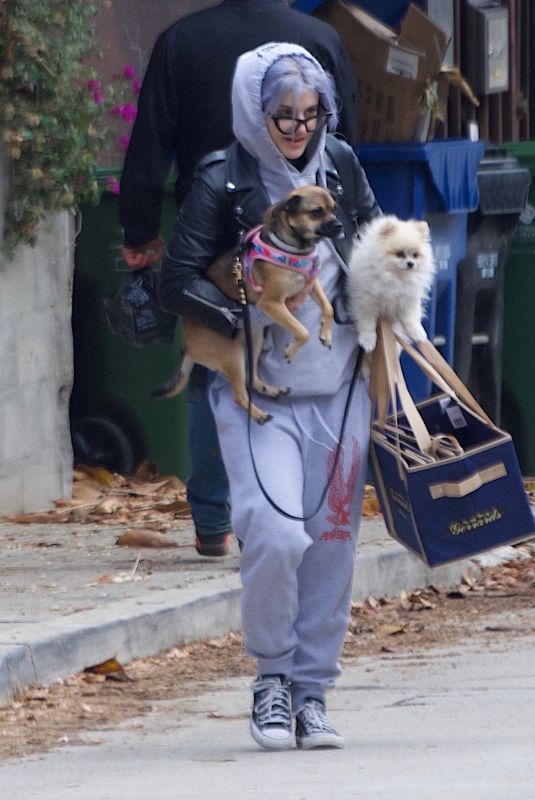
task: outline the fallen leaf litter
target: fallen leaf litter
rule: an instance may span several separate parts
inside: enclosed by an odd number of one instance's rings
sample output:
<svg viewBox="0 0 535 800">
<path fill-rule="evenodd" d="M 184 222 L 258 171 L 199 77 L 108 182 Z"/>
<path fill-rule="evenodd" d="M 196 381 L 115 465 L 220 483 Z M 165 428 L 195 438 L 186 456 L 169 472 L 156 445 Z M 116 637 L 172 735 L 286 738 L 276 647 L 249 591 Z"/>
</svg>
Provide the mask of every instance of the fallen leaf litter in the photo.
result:
<svg viewBox="0 0 535 800">
<path fill-rule="evenodd" d="M 254 675 L 254 663 L 244 654 L 241 634 L 231 633 L 224 638 L 176 647 L 162 654 L 122 665 L 113 658 L 99 665 L 90 665 L 81 673 L 46 687 L 31 687 L 14 702 L 0 708 L 0 758 L 12 758 L 39 753 L 65 745 L 84 742 L 83 732 L 108 729 L 124 720 L 149 714 L 159 700 L 192 696 L 212 689 L 214 681 L 229 677 Z M 466 573 L 461 584 L 452 590 L 434 586 L 389 598 L 369 598 L 353 605 L 342 661 L 349 664 L 364 656 L 378 656 L 378 669 L 381 659 L 446 645 L 477 633 L 491 642 L 535 630 L 532 610 L 535 606 L 535 549 L 530 544 L 518 547 L 520 559 L 482 570 L 477 579 Z M 161 477 L 152 463 L 145 461 L 131 478 L 80 465 L 74 470 L 73 499 L 56 501 L 54 510 L 7 516 L 3 520 L 15 523 L 60 523 L 133 525 L 116 539 L 116 545 L 136 548 L 183 547 L 166 534 L 181 520 L 191 519 L 185 486 L 176 476 Z M 362 516 L 380 516 L 379 505 L 372 486 L 366 486 Z M 98 584 L 137 579 L 135 567 L 130 574 L 100 576 Z M 535 502 L 535 481 L 525 481 L 530 502 Z M 482 624 L 489 616 L 496 615 L 496 623 Z M 53 547 L 55 542 L 43 542 L 42 547 Z"/>
<path fill-rule="evenodd" d="M 254 677 L 254 663 L 244 654 L 241 634 L 231 633 L 225 637 L 173 648 L 162 654 L 123 665 L 113 659 L 98 665 L 88 665 L 85 671 L 46 688 L 34 687 L 26 691 L 14 702 L 0 708 L 0 759 L 17 758 L 73 744 L 99 744 L 95 737 L 84 739 L 84 733 L 111 729 L 127 720 L 136 718 L 135 728 L 143 728 L 143 716 L 152 713 L 158 701 L 195 696 L 213 690 L 214 682 L 236 677 Z M 378 671 L 382 660 L 412 655 L 421 659 L 432 648 L 449 646 L 477 636 L 485 647 L 505 645 L 509 638 L 535 632 L 535 547 L 529 544 L 520 546 L 517 560 L 483 569 L 477 579 L 467 573 L 460 584 L 452 589 L 437 586 L 402 594 L 393 598 L 369 598 L 353 605 L 350 625 L 346 638 L 342 662 L 355 664 L 364 656 L 375 656 Z M 244 707 L 243 718 L 247 718 L 248 708 Z"/>
</svg>

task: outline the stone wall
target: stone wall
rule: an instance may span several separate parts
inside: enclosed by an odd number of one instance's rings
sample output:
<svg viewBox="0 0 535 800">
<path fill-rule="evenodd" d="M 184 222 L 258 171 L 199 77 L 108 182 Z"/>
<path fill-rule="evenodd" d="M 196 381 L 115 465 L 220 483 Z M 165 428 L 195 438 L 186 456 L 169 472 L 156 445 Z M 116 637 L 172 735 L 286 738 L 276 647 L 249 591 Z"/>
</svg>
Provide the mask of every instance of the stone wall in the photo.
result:
<svg viewBox="0 0 535 800">
<path fill-rule="evenodd" d="M 72 218 L 68 214 L 51 215 L 43 225 L 36 248 L 21 247 L 11 262 L 0 256 L 0 514 L 49 508 L 54 500 L 70 496 L 72 475 L 72 453 L 69 424 L 69 401 L 73 377 L 71 313 L 72 286 L 74 263 L 74 227 Z M 5 184 L 0 174 L 0 187 Z"/>
</svg>

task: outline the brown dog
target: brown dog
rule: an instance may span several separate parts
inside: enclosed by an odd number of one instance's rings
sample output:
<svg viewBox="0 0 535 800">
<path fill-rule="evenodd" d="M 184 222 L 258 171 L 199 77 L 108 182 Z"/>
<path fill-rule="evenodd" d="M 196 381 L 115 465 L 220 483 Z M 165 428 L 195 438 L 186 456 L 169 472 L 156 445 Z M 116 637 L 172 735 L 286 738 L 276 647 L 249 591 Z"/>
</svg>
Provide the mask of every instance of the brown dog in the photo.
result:
<svg viewBox="0 0 535 800">
<path fill-rule="evenodd" d="M 301 297 L 308 291 L 321 310 L 320 341 L 329 348 L 332 342 L 333 309 L 314 270 L 307 277 L 306 270 L 294 266 L 306 262 L 320 238 L 337 236 L 343 227 L 334 215 L 335 201 L 326 189 L 316 186 L 307 186 L 290 192 L 283 200 L 267 209 L 264 216 L 264 223 L 258 231 L 259 238 L 252 237 L 246 244 L 242 258 L 245 270 L 249 252 L 250 280 L 246 288 L 248 302 L 257 304 L 263 312 L 293 335 L 293 339 L 284 352 L 284 356 L 289 363 L 295 354 L 309 340 L 309 333 L 290 311 L 287 302 Z M 243 331 L 232 341 L 211 329 L 183 317 L 182 324 L 183 359 L 180 368 L 170 381 L 152 392 L 153 396 L 174 397 L 186 386 L 193 364 L 197 363 L 226 375 L 231 385 L 234 402 L 246 410 L 250 409 L 246 383 Z M 207 277 L 228 297 L 239 301 L 239 292 L 234 268 L 235 254 L 227 253 L 216 261 L 208 270 Z M 288 393 L 288 389 L 267 385 L 258 379 L 256 367 L 262 344 L 262 330 L 255 329 L 254 334 L 254 348 L 253 361 L 255 368 L 252 384 L 255 390 L 272 398 Z M 271 418 L 266 412 L 251 404 L 251 417 L 261 424 Z M 287 253 L 287 264 L 280 265 Z M 264 260 L 267 252 L 271 260 Z"/>
</svg>

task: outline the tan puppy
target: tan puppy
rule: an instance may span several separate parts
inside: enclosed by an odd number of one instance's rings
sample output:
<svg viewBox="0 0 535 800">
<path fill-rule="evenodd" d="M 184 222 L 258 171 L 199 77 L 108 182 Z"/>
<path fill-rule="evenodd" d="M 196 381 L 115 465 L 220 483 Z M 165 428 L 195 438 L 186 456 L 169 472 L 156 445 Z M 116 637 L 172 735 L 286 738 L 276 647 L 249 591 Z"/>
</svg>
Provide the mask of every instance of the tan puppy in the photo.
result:
<svg viewBox="0 0 535 800">
<path fill-rule="evenodd" d="M 335 201 L 326 189 L 316 186 L 307 186 L 290 192 L 283 200 L 267 209 L 257 238 L 253 238 L 246 243 L 242 260 L 245 272 L 250 271 L 250 280 L 246 288 L 248 302 L 257 304 L 263 312 L 293 335 L 293 339 L 284 352 L 284 356 L 289 363 L 295 354 L 309 340 L 309 332 L 293 315 L 287 304 L 291 300 L 298 302 L 308 291 L 321 310 L 320 341 L 329 348 L 332 342 L 333 309 L 314 271 L 307 275 L 307 268 L 299 269 L 299 263 L 311 265 L 310 256 L 320 238 L 337 236 L 342 230 L 341 223 L 335 218 Z M 246 410 L 250 407 L 247 391 L 243 331 L 232 340 L 207 327 L 184 317 L 182 325 L 183 358 L 180 368 L 170 381 L 152 392 L 153 396 L 173 397 L 185 388 L 194 362 L 224 374 L 231 384 L 234 402 Z M 235 255 L 227 252 L 208 269 L 207 276 L 225 295 L 239 301 L 239 290 L 236 282 Z M 262 331 L 255 328 L 253 362 L 255 366 L 253 385 L 255 390 L 273 398 L 288 393 L 288 389 L 266 385 L 257 378 L 256 367 L 262 344 Z M 251 403 L 251 416 L 259 424 L 266 422 L 271 416 Z M 272 254 L 270 262 L 259 256 Z M 287 253 L 287 265 L 281 264 Z"/>
</svg>

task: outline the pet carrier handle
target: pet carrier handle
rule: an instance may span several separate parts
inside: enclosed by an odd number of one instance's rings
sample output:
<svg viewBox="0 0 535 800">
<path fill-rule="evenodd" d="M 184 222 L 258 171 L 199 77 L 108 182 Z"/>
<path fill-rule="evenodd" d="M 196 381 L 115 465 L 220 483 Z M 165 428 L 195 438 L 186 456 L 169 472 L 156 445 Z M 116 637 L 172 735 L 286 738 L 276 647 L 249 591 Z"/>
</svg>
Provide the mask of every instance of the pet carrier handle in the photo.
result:
<svg viewBox="0 0 535 800">
<path fill-rule="evenodd" d="M 433 500 L 444 497 L 455 498 L 461 498 L 477 490 L 484 485 L 507 475 L 507 471 L 505 463 L 501 462 L 478 471 L 456 482 L 446 482 L 431 484 L 429 487 L 429 492 Z"/>
<path fill-rule="evenodd" d="M 446 370 L 441 362 L 442 357 L 437 353 L 438 358 L 433 358 L 450 381 L 445 378 L 426 360 L 422 354 L 395 333 L 391 321 L 381 318 L 378 328 L 378 352 L 373 356 L 380 362 L 375 366 L 376 386 L 379 390 L 378 419 L 379 427 L 384 427 L 388 402 L 384 391 L 385 379 L 380 373 L 386 371 L 386 381 L 389 385 L 392 410 L 396 409 L 396 392 L 420 450 L 433 457 L 433 440 L 429 433 L 413 399 L 408 391 L 401 367 L 396 345 L 397 341 L 401 346 L 438 388 L 480 418 L 484 423 L 494 425 L 449 366 Z M 429 341 L 427 351 L 432 353 L 435 349 Z M 450 385 L 455 383 L 455 389 Z"/>
<path fill-rule="evenodd" d="M 454 436 L 450 434 L 439 434 L 432 436 L 432 442 L 431 455 L 435 458 L 439 457 L 440 452 L 440 448 L 447 448 L 455 455 L 464 455 L 464 450 Z"/>
<path fill-rule="evenodd" d="M 384 427 L 388 410 L 388 384 L 390 377 L 396 377 L 406 402 L 402 405 L 416 409 L 416 405 L 408 392 L 399 361 L 399 357 L 396 345 L 396 340 L 403 347 L 423 371 L 439 389 L 450 396 L 453 400 L 459 401 L 459 397 L 451 386 L 424 357 L 407 342 L 394 332 L 392 322 L 385 318 L 380 318 L 378 326 L 378 343 L 372 359 L 372 371 L 370 393 L 373 398 L 377 398 L 378 416 L 380 427 Z M 394 398 L 390 391 L 390 401 Z M 414 413 L 408 412 L 414 419 Z M 474 399 L 473 403 L 479 408 Z"/>
<path fill-rule="evenodd" d="M 429 433 L 422 417 L 407 387 L 401 367 L 396 344 L 397 338 L 391 321 L 383 318 L 379 321 L 378 332 L 378 346 L 374 355 L 374 362 L 377 361 L 374 368 L 374 388 L 377 392 L 378 404 L 378 426 L 384 428 L 386 421 L 389 394 L 392 409 L 394 413 L 394 423 L 397 424 L 396 412 L 398 396 L 403 411 L 413 432 L 419 449 L 425 454 L 435 459 L 437 453 L 437 447 L 433 437 Z M 401 346 L 410 350 L 409 354 L 439 389 L 457 402 L 462 402 L 450 385 L 415 349 L 402 339 L 398 339 Z M 398 439 L 398 449 L 401 453 L 401 446 Z M 388 386 L 388 394 L 384 389 Z"/>
<path fill-rule="evenodd" d="M 431 454 L 432 446 L 432 439 L 419 412 L 408 390 L 401 370 L 392 327 L 388 322 L 381 320 L 378 326 L 377 346 L 372 360 L 372 376 L 370 390 L 372 401 L 377 410 L 377 423 L 380 429 L 384 429 L 388 412 L 389 401 L 395 418 L 398 395 L 402 407 L 420 449 L 424 453 Z M 401 454 L 401 447 L 398 434 L 397 439 L 397 449 Z"/>
<path fill-rule="evenodd" d="M 494 424 L 445 359 L 428 339 L 417 343 L 418 350 L 394 332 L 394 336 L 400 345 L 434 384 L 451 396 L 452 394 L 485 423 L 490 425 Z M 437 382 L 437 376 L 442 379 L 443 383 Z"/>
</svg>

